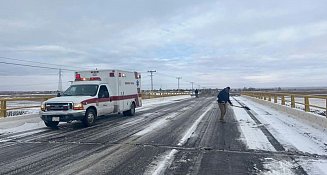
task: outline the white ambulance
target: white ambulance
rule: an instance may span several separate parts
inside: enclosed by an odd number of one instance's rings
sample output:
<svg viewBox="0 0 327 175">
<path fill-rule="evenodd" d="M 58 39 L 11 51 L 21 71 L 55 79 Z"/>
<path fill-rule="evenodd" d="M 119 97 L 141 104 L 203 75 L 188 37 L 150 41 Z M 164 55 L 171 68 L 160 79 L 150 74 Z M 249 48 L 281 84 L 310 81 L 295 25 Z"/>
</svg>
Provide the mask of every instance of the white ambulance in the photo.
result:
<svg viewBox="0 0 327 175">
<path fill-rule="evenodd" d="M 126 116 L 131 116 L 135 115 L 135 108 L 142 106 L 141 95 L 141 75 L 137 72 L 131 72 L 119 70 L 94 70 L 92 71 L 81 71 L 75 72 L 75 80 L 72 84 L 61 96 L 50 99 L 42 103 L 40 114 L 41 118 L 48 127 L 56 127 L 61 122 L 70 122 L 74 120 L 80 120 L 86 127 L 92 125 L 97 117 L 114 113 L 122 113 Z"/>
</svg>

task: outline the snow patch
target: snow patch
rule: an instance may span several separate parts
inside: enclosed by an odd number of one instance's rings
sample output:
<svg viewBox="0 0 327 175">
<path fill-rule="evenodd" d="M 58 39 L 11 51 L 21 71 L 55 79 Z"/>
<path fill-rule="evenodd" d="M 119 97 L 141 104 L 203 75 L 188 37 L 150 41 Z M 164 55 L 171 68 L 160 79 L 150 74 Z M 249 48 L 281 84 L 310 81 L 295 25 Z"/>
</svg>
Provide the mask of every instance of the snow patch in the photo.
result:
<svg viewBox="0 0 327 175">
<path fill-rule="evenodd" d="M 275 174 L 282 175 L 295 175 L 295 173 L 291 170 L 294 169 L 296 167 L 294 163 L 286 161 L 287 160 L 276 160 L 272 158 L 265 158 L 263 164 L 264 168 L 268 170 L 260 173 L 258 174 L 263 175 L 277 175 Z"/>
<path fill-rule="evenodd" d="M 281 112 L 267 106 L 262 105 L 242 97 L 237 97 L 235 98 L 244 103 L 251 108 L 257 119 L 266 126 L 266 127 L 283 146 L 287 149 L 293 151 L 302 151 L 300 152 L 322 155 L 327 155 L 327 137 L 325 129 L 318 129 L 311 126 L 300 120 L 296 120 L 295 117 L 289 117 L 288 114 Z M 239 117 L 239 113 L 235 116 Z"/>
<path fill-rule="evenodd" d="M 249 149 L 260 150 L 276 151 L 262 131 L 259 127 L 261 125 L 257 125 L 254 120 L 250 117 L 244 109 L 240 108 L 233 108 L 234 114 L 235 114 L 235 118 L 238 120 L 240 129 L 242 134 L 241 136 L 241 140 L 246 144 Z M 233 100 L 232 100 L 235 105 L 237 102 Z"/>
<path fill-rule="evenodd" d="M 305 169 L 308 174 L 313 175 L 327 175 L 327 160 L 301 160 L 300 162 L 301 166 Z"/>
<path fill-rule="evenodd" d="M 170 166 L 174 159 L 175 155 L 178 151 L 176 149 L 172 149 L 172 150 L 166 152 L 157 160 L 151 163 L 152 167 L 151 165 L 145 172 L 144 175 L 160 175 L 164 174 L 165 170 Z"/>
<path fill-rule="evenodd" d="M 40 123 L 24 123 L 23 125 L 11 128 L 5 129 L 0 129 L 0 134 L 9 133 L 13 133 L 22 132 L 34 129 L 43 128 L 45 127 L 45 125 L 43 121 L 38 122 Z"/>
<path fill-rule="evenodd" d="M 179 114 L 177 113 L 172 113 L 168 115 L 163 118 L 160 119 L 152 123 L 146 127 L 147 128 L 133 135 L 140 136 L 144 135 L 152 131 L 157 130 L 165 126 L 169 120 L 171 120 Z"/>
<path fill-rule="evenodd" d="M 163 97 L 159 98 L 149 99 L 142 100 L 142 107 L 137 108 L 137 111 L 142 111 L 147 110 L 160 105 L 175 103 L 178 100 L 185 100 L 191 98 L 193 98 L 189 95 L 181 95 L 179 96 Z"/>
</svg>

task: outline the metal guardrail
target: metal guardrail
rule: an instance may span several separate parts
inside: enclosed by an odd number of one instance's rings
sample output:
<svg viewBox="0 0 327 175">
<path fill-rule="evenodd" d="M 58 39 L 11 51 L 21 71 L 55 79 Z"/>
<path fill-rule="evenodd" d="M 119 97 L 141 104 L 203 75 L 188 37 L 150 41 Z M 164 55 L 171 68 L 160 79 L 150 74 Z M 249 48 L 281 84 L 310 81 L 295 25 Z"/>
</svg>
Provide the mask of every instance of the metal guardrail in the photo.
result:
<svg viewBox="0 0 327 175">
<path fill-rule="evenodd" d="M 40 107 L 40 105 L 29 106 L 25 106 L 19 107 L 8 108 L 7 103 L 7 102 L 14 101 L 37 101 L 42 102 L 46 100 L 55 97 L 53 96 L 38 96 L 36 97 L 20 97 L 4 98 L 0 98 L 0 117 L 7 117 L 7 111 L 14 110 L 24 109 Z"/>
<path fill-rule="evenodd" d="M 55 97 L 56 96 L 38 96 L 36 97 L 22 97 L 4 98 L 0 98 L 0 118 L 3 117 L 7 117 L 7 112 L 10 111 L 22 109 L 35 108 L 40 107 L 40 105 L 23 106 L 19 107 L 8 108 L 8 103 L 6 102 L 15 101 L 36 101 L 41 103 L 42 102 L 48 99 Z M 147 93 L 142 93 L 142 99 L 158 98 L 163 97 L 173 96 L 184 95 L 190 95 L 190 93 L 188 92 L 146 92 Z"/>
<path fill-rule="evenodd" d="M 303 105 L 304 107 L 304 111 L 306 112 L 310 112 L 310 109 L 313 108 L 323 109 L 326 117 L 327 117 L 327 96 L 325 95 L 309 95 L 290 93 L 280 93 L 262 92 L 241 92 L 241 95 L 243 95 L 265 100 L 272 102 L 277 103 L 280 101 L 282 105 L 286 105 L 286 102 L 290 102 L 290 107 L 295 109 L 296 105 L 296 104 Z M 324 106 L 320 106 L 312 104 L 310 104 L 310 99 L 318 99 L 326 101 Z M 303 102 L 297 102 L 296 99 L 297 98 L 303 99 Z"/>
</svg>

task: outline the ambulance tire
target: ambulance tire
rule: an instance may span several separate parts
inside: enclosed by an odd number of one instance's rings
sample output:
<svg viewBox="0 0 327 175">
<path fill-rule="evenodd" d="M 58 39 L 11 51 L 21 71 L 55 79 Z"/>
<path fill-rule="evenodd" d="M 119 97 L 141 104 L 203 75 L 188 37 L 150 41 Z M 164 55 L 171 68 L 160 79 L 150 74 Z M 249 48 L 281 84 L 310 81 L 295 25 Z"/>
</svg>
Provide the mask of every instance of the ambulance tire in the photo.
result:
<svg viewBox="0 0 327 175">
<path fill-rule="evenodd" d="M 133 102 L 131 105 L 131 109 L 127 111 L 125 111 L 123 112 L 124 116 L 134 116 L 135 114 L 135 105 Z"/>
<path fill-rule="evenodd" d="M 88 109 L 85 114 L 85 116 L 82 121 L 83 125 L 86 127 L 87 127 L 91 126 L 94 122 L 96 118 L 96 113 L 94 109 Z"/>
<path fill-rule="evenodd" d="M 57 121 L 44 121 L 44 122 L 47 127 L 56 128 L 58 127 L 59 122 Z"/>
</svg>

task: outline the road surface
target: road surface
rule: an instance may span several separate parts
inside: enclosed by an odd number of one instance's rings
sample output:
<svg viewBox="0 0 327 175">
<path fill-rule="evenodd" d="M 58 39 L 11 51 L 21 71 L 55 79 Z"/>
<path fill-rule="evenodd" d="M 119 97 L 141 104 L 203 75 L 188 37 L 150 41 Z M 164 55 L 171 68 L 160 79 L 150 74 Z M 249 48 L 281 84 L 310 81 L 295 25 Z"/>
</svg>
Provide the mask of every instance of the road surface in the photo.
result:
<svg viewBox="0 0 327 175">
<path fill-rule="evenodd" d="M 265 161 L 272 159 L 294 162 L 297 157 L 314 159 L 316 155 L 285 151 L 285 149 L 264 126 L 260 128 L 273 147 L 273 151 L 256 150 L 250 149 L 242 139 L 239 123 L 232 109 L 227 110 L 226 123 L 219 122 L 219 109 L 214 97 L 201 97 L 176 100 L 172 103 L 139 110 L 135 117 L 124 117 L 120 114 L 100 117 L 93 127 L 84 128 L 80 122 L 66 123 L 61 123 L 57 129 L 50 129 L 45 127 L 32 129 L 22 132 L 0 134 L 0 174 L 122 174 L 126 175 L 151 174 L 254 174 L 260 174 L 268 171 L 264 165 Z M 299 163 L 290 170 L 295 174 L 307 174 Z M 255 118 L 250 112 L 240 109 L 247 113 L 250 117 Z"/>
</svg>

